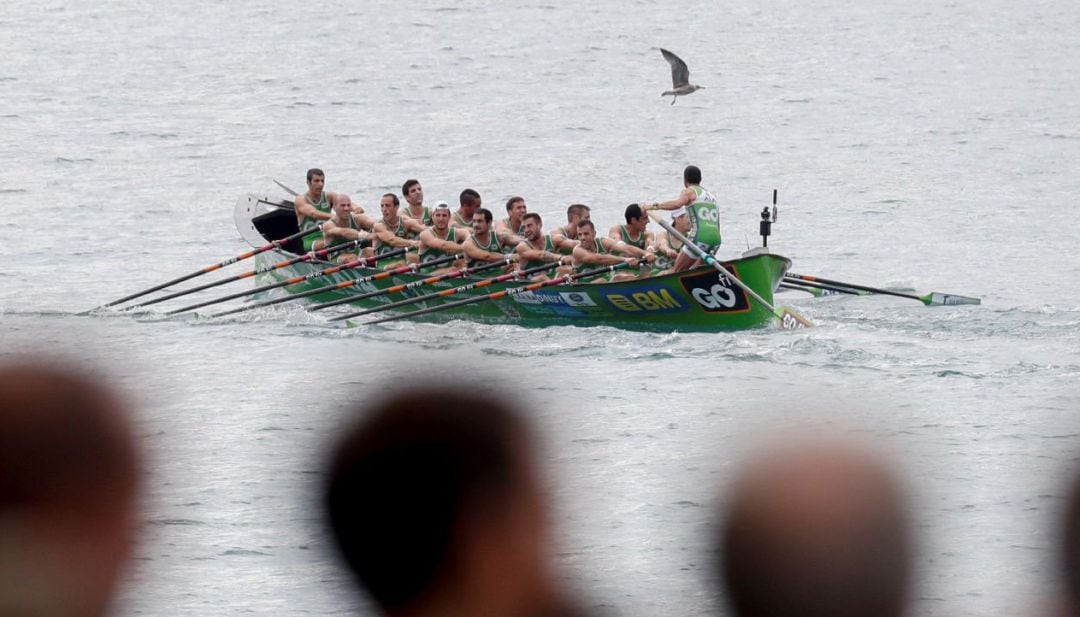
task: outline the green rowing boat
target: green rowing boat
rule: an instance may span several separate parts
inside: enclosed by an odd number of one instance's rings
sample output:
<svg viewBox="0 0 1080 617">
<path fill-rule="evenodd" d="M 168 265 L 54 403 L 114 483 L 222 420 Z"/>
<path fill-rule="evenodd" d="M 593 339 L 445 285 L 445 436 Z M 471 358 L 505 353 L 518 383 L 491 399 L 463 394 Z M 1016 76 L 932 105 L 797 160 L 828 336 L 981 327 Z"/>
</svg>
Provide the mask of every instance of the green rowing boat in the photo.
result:
<svg viewBox="0 0 1080 617">
<path fill-rule="evenodd" d="M 762 327 L 776 321 L 773 313 L 713 267 L 706 266 L 695 270 L 622 282 L 559 284 L 425 314 L 417 320 L 431 321 L 466 320 L 488 323 L 543 327 L 550 325 L 605 326 L 644 331 L 726 331 Z M 318 273 L 334 264 L 312 259 L 262 273 L 262 282 L 277 282 L 300 276 L 307 278 L 283 289 L 294 294 L 326 287 L 324 292 L 311 295 L 311 300 L 322 303 L 363 295 L 428 278 L 427 274 L 407 273 L 363 282 L 338 290 L 330 286 L 362 279 L 382 271 L 369 268 L 352 268 L 323 276 Z M 233 218 L 242 237 L 255 248 L 298 232 L 291 202 L 245 194 L 237 202 Z M 739 259 L 721 262 L 725 269 L 770 303 L 791 262 L 788 258 L 762 251 Z M 351 311 L 383 307 L 406 298 L 454 288 L 479 279 L 448 278 L 428 285 L 412 287 L 398 293 L 359 298 L 340 306 Z M 510 280 L 394 309 L 398 314 L 522 286 L 528 282 Z M 296 256 L 304 250 L 295 239 L 281 248 L 255 256 L 262 268 Z M 349 325 L 363 325 L 364 319 L 348 320 Z"/>
</svg>

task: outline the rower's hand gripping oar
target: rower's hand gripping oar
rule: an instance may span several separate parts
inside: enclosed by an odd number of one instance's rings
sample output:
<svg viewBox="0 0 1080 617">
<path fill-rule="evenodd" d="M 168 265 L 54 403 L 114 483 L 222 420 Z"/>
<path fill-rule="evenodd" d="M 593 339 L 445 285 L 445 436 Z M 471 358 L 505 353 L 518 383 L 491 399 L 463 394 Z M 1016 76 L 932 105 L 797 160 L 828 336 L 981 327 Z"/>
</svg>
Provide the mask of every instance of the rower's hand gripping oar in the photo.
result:
<svg viewBox="0 0 1080 617">
<path fill-rule="evenodd" d="M 293 265 L 300 262 L 322 259 L 334 253 L 345 251 L 355 248 L 365 240 L 358 239 L 317 251 L 313 251 L 276 264 L 265 266 L 239 274 L 189 289 L 180 291 L 127 307 L 128 310 L 145 307 L 231 282 L 248 278 L 261 274 Z"/>
<path fill-rule="evenodd" d="M 278 249 L 293 240 L 321 231 L 321 227 L 315 227 L 300 231 L 285 238 L 273 241 L 266 245 L 252 250 L 237 256 L 177 278 L 97 307 L 99 309 L 114 306 L 176 284 L 211 272 L 270 250 Z"/>
<path fill-rule="evenodd" d="M 370 325 L 415 317 L 456 307 L 489 300 L 496 300 L 517 295 L 525 292 L 563 283 L 571 283 L 579 279 L 587 278 L 629 267 L 628 261 L 619 263 L 575 274 L 569 274 L 545 281 L 538 282 L 519 287 L 508 288 L 485 295 L 475 296 L 410 312 L 385 317 L 367 322 L 362 325 Z M 559 264 L 555 263 L 550 266 L 556 266 Z"/>
<path fill-rule="evenodd" d="M 470 283 L 461 286 L 410 298 L 347 314 L 334 317 L 327 321 L 338 321 L 413 304 L 437 298 L 447 297 L 461 292 L 484 287 L 501 282 L 516 280 L 556 268 L 560 265 L 556 261 L 549 264 L 545 264 L 521 271 L 516 271 Z M 495 263 L 503 265 L 501 261 Z"/>
<path fill-rule="evenodd" d="M 681 242 L 701 259 L 716 269 L 729 280 L 733 282 L 760 304 L 767 309 L 778 319 L 782 328 L 787 329 L 793 329 L 813 327 L 813 323 L 789 307 L 776 308 L 768 302 L 749 286 L 725 268 L 711 255 L 692 242 L 683 234 L 654 212 L 649 211 L 650 217 Z"/>
<path fill-rule="evenodd" d="M 462 268 L 427 278 L 397 285 L 384 289 L 369 292 L 306 307 L 311 311 L 315 311 L 342 304 L 400 292 L 416 288 L 424 285 L 433 284 L 451 278 L 461 278 L 497 267 L 504 267 L 512 262 L 513 252 L 505 255 L 503 261 L 498 261 L 471 268 Z M 419 265 L 423 268 L 431 266 L 434 262 L 424 262 Z"/>
<path fill-rule="evenodd" d="M 277 288 L 295 284 L 341 271 L 371 265 L 380 259 L 397 255 L 405 252 L 405 248 L 369 258 L 363 258 L 351 261 L 347 263 L 304 275 L 299 275 L 286 280 L 264 285 L 242 292 L 231 294 L 166 312 L 166 316 L 184 312 L 211 305 Z"/>
<path fill-rule="evenodd" d="M 375 274 L 320 287 L 278 298 L 275 298 L 210 315 L 211 318 L 221 317 L 281 303 L 296 300 L 331 291 L 346 289 L 351 287 L 401 274 L 416 273 L 423 267 L 430 265 L 441 265 L 462 257 L 459 255 L 449 255 L 430 261 L 423 264 L 417 263 L 406 264 L 394 269 L 381 271 Z"/>
<path fill-rule="evenodd" d="M 980 305 L 982 300 L 978 298 L 938 292 L 933 292 L 923 295 L 910 294 L 856 284 L 827 279 L 819 277 L 789 273 L 785 275 L 785 280 L 796 281 L 802 281 L 843 287 L 851 289 L 865 291 L 876 294 L 888 295 L 921 301 L 925 305 Z"/>
</svg>

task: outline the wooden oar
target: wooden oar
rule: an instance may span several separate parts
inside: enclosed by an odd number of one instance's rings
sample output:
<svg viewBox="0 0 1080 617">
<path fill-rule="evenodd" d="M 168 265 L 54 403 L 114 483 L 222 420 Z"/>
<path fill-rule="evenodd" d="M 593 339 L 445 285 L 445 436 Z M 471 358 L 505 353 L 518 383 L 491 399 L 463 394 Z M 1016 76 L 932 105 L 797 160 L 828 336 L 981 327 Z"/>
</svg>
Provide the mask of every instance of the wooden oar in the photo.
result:
<svg viewBox="0 0 1080 617">
<path fill-rule="evenodd" d="M 303 230 L 282 239 L 275 240 L 268 244 L 237 256 L 158 285 L 99 306 L 94 310 L 114 306 L 176 284 L 214 271 L 237 262 L 244 260 L 267 251 L 279 248 L 291 241 L 317 232 L 321 232 L 321 228 L 316 226 L 307 230 Z"/>
<path fill-rule="evenodd" d="M 301 262 L 324 258 L 332 254 L 354 248 L 365 240 L 358 239 L 317 251 L 309 252 L 291 259 L 271 265 L 261 267 L 256 269 L 199 286 L 159 297 L 149 301 L 127 307 L 129 310 L 148 306 L 179 297 L 239 280 L 245 279 Z"/>
<path fill-rule="evenodd" d="M 307 307 L 309 311 L 314 311 L 341 304 L 400 292 L 451 278 L 461 278 L 497 267 L 504 267 L 512 262 L 513 253 L 505 255 L 503 261 L 492 262 L 476 267 L 459 269 L 424 279 L 397 285 L 381 290 L 376 290 L 358 295 L 339 299 Z M 427 267 L 431 263 L 422 263 L 421 267 Z"/>
<path fill-rule="evenodd" d="M 369 282 L 386 278 L 397 275 L 418 272 L 423 266 L 444 264 L 462 257 L 459 255 L 448 255 L 424 264 L 416 263 L 406 264 L 394 269 L 382 271 L 375 274 L 359 278 L 300 292 L 286 296 L 267 300 L 215 314 L 209 317 L 220 317 L 308 297 L 329 291 L 345 289 Z"/>
<path fill-rule="evenodd" d="M 559 264 L 554 262 L 521 271 L 516 271 L 470 283 L 465 285 L 398 301 L 332 318 L 328 321 L 338 321 L 417 303 L 436 298 L 446 297 L 460 292 L 488 286 L 492 284 L 520 278 L 556 268 Z"/>
<path fill-rule="evenodd" d="M 862 295 L 870 295 L 870 292 L 852 289 L 820 283 L 812 283 L 796 279 L 790 279 L 784 278 L 779 287 L 787 289 L 793 289 L 806 292 L 816 296 L 829 295 L 834 293 L 839 294 Z"/>
<path fill-rule="evenodd" d="M 284 281 L 263 285 L 247 291 L 236 293 L 166 312 L 165 314 L 170 315 L 180 313 L 246 296 L 281 287 L 298 283 L 341 271 L 370 265 L 383 258 L 392 257 L 405 252 L 406 249 L 399 249 L 388 253 L 370 258 L 364 258 L 351 261 L 347 263 L 304 275 L 295 276 Z"/>
<path fill-rule="evenodd" d="M 938 292 L 933 292 L 923 295 L 910 294 L 856 284 L 822 278 L 813 276 L 789 273 L 785 275 L 785 280 L 798 280 L 846 287 L 852 289 L 865 291 L 876 294 L 888 295 L 921 301 L 925 305 L 976 305 L 981 304 L 981 299 L 977 298 Z"/>
<path fill-rule="evenodd" d="M 508 288 L 489 294 L 471 297 L 414 311 L 381 318 L 364 323 L 363 325 L 370 325 L 415 317 L 456 307 L 489 300 L 496 300 L 553 285 L 575 281 L 579 279 L 588 278 L 628 267 L 627 261 L 575 274 L 568 274 L 556 278 L 519 287 Z"/>
<path fill-rule="evenodd" d="M 701 259 L 724 275 L 726 279 L 733 282 L 774 315 L 779 321 L 782 328 L 791 329 L 813 327 L 813 323 L 789 307 L 782 307 L 776 308 L 768 302 L 750 287 L 716 261 L 714 257 L 693 243 L 689 239 L 661 217 L 654 212 L 649 211 L 650 217 L 681 242 Z"/>
</svg>

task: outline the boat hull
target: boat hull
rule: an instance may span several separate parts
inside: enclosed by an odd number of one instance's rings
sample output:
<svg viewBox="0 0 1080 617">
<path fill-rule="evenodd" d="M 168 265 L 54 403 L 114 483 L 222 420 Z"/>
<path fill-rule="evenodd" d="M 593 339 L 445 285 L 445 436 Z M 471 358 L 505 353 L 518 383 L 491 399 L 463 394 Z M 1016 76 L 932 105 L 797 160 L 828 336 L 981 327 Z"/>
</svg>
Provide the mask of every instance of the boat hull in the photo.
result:
<svg viewBox="0 0 1080 617">
<path fill-rule="evenodd" d="M 704 267 L 685 272 L 628 281 L 554 285 L 425 314 L 417 320 L 437 322 L 461 319 L 486 323 L 542 327 L 555 325 L 604 326 L 647 331 L 724 331 L 762 327 L 775 321 L 774 315 L 713 267 Z M 324 303 L 351 297 L 355 300 L 324 311 L 329 315 L 382 307 L 405 298 L 425 295 L 479 280 L 453 278 L 395 293 L 360 299 L 356 296 L 428 278 L 431 274 L 401 274 L 370 281 L 380 270 L 360 267 L 328 275 L 318 274 L 333 264 L 318 261 L 302 262 L 264 273 L 262 283 L 304 276 L 306 280 L 283 288 L 290 293 L 308 292 L 324 287 L 328 289 L 309 297 L 309 301 Z M 289 227 L 281 214 L 294 215 L 283 208 L 275 214 L 275 200 L 247 196 L 238 203 L 236 221 L 242 235 L 254 246 L 265 244 L 268 236 L 284 237 Z M 784 257 L 767 252 L 722 263 L 727 270 L 770 302 L 791 261 Z M 521 286 L 525 280 L 492 284 L 350 320 L 351 325 L 358 325 L 369 319 L 421 309 Z M 258 256 L 261 266 L 268 266 L 296 256 L 289 251 L 269 251 Z M 342 290 L 329 287 L 348 281 L 361 281 Z M 265 232 L 272 226 L 276 233 Z"/>
</svg>

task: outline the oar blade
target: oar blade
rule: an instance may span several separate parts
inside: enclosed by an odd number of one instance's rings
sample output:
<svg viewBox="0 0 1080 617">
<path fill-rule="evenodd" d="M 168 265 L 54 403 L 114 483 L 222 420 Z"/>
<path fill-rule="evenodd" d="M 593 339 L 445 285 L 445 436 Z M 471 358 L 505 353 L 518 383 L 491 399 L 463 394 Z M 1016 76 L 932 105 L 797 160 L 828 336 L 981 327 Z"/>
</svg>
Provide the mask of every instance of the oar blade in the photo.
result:
<svg viewBox="0 0 1080 617">
<path fill-rule="evenodd" d="M 777 315 L 782 329 L 788 330 L 792 330 L 808 328 L 813 328 L 814 324 L 808 319 L 800 314 L 790 307 L 786 306 L 779 306 L 777 309 Z"/>
<path fill-rule="evenodd" d="M 927 305 L 981 305 L 981 299 L 979 298 L 938 292 L 933 292 L 921 297 L 921 300 Z"/>
</svg>

